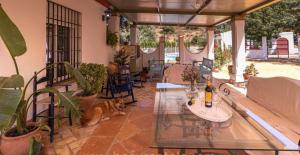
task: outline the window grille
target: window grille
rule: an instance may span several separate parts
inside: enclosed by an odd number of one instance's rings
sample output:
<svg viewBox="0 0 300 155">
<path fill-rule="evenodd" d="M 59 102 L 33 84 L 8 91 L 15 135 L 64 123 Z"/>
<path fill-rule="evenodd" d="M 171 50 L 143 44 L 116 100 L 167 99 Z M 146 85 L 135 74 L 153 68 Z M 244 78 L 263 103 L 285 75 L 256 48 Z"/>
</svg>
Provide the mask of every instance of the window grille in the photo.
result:
<svg viewBox="0 0 300 155">
<path fill-rule="evenodd" d="M 47 56 L 46 60 L 47 66 L 54 66 L 50 69 L 47 69 L 47 77 L 51 79 L 53 83 L 57 83 L 66 80 L 70 78 L 70 75 L 67 74 L 64 68 L 63 62 L 68 61 L 73 67 L 78 68 L 81 61 L 81 13 L 72 9 L 68 8 L 64 6 L 51 1 L 47 1 L 47 29 L 46 27 L 47 33 L 47 45 L 46 52 Z"/>
</svg>

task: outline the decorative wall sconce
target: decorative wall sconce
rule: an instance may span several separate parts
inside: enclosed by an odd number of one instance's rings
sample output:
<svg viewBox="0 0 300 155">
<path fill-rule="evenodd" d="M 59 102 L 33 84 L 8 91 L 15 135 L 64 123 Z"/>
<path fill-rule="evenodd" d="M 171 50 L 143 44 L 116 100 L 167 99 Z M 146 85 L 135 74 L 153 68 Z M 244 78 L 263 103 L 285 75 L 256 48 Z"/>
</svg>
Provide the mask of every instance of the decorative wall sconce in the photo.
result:
<svg viewBox="0 0 300 155">
<path fill-rule="evenodd" d="M 102 21 L 106 21 L 107 22 L 110 18 L 112 14 L 112 10 L 110 8 L 104 11 L 104 15 L 102 15 Z"/>
</svg>

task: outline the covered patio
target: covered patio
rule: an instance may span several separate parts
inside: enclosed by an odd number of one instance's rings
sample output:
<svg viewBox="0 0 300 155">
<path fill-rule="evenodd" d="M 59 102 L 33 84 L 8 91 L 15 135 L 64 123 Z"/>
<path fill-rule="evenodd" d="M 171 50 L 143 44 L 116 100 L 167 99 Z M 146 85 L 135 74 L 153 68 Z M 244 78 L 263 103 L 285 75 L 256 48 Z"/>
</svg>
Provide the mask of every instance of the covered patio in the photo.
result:
<svg viewBox="0 0 300 155">
<path fill-rule="evenodd" d="M 292 79 L 279 77 L 269 79 L 254 77 L 245 80 L 244 74 L 246 66 L 245 15 L 280 2 L 280 0 L 90 0 L 86 1 L 64 0 L 30 0 L 26 2 L 15 0 L 0 0 L 0 5 L 3 12 L 0 16 L 7 24 L 0 24 L 0 64 L 0 104 L 6 105 L 8 94 L 19 90 L 25 93 L 15 93 L 11 102 L 16 102 L 15 110 L 8 112 L 0 112 L 0 132 L 3 136 L 0 146 L 0 154 L 13 154 L 1 151 L 10 147 L 4 142 L 11 128 L 19 135 L 20 124 L 18 119 L 12 122 L 20 110 L 18 104 L 29 103 L 25 106 L 25 122 L 31 122 L 45 124 L 50 128 L 49 132 L 41 130 L 40 136 L 31 136 L 42 145 L 40 154 L 56 154 L 60 155 L 77 154 L 145 154 L 222 154 L 227 155 L 298 154 L 300 149 L 299 102 L 300 81 Z M 229 21 L 231 22 L 232 38 L 232 70 L 229 74 L 229 80 L 225 81 L 213 73 L 215 57 L 215 27 Z M 177 41 L 175 50 L 177 54 L 172 62 L 167 60 L 168 55 L 167 35 L 155 36 L 154 41 L 151 45 L 141 41 L 140 26 L 152 25 L 156 34 L 164 26 L 171 26 L 176 29 L 172 34 Z M 191 52 L 190 44 L 192 39 L 187 40 L 186 32 L 195 32 L 200 30 L 205 36 L 204 47 L 197 47 L 198 52 Z M 122 23 L 124 17 L 129 24 L 128 42 L 121 43 Z M 240 91 L 241 84 L 247 89 Z M 205 104 L 212 104 L 212 109 Z M 197 112 L 197 108 L 205 110 Z M 211 95 L 209 101 L 207 93 Z"/>
</svg>

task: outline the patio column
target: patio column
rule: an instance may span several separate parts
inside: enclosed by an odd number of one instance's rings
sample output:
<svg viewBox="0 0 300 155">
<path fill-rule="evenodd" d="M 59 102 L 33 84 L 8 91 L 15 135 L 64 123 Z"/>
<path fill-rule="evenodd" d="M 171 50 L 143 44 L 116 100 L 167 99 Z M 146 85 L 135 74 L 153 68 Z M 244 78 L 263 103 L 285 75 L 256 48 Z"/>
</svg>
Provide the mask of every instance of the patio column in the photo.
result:
<svg viewBox="0 0 300 155">
<path fill-rule="evenodd" d="M 298 55 L 299 57 L 298 58 L 300 59 L 300 33 L 297 34 L 298 48 Z"/>
<path fill-rule="evenodd" d="M 118 39 L 120 42 L 120 17 L 118 13 L 114 13 L 111 17 L 108 22 L 108 31 L 109 29 L 112 33 L 116 33 L 118 37 Z M 120 49 L 120 45 L 118 41 L 117 47 L 116 45 L 116 50 L 119 50 Z"/>
<path fill-rule="evenodd" d="M 159 48 L 158 46 L 159 50 L 159 60 L 164 60 L 165 58 L 165 51 L 164 53 L 165 49 L 164 45 L 165 41 L 165 36 L 164 38 L 163 36 L 159 38 Z"/>
<path fill-rule="evenodd" d="M 234 16 L 232 19 L 232 51 L 233 69 L 233 73 L 234 74 L 230 75 L 230 79 L 234 81 L 235 82 L 242 82 L 244 81 L 243 76 L 243 72 L 245 68 L 246 64 L 246 60 L 245 41 L 245 29 L 244 31 L 245 23 L 245 16 L 243 15 L 239 16 Z"/>
<path fill-rule="evenodd" d="M 263 57 L 266 61 L 267 57 L 267 54 L 268 56 L 267 52 L 268 53 L 267 41 L 267 37 L 263 36 L 262 39 L 262 47 Z"/>
<path fill-rule="evenodd" d="M 130 28 L 130 45 L 136 45 L 137 43 L 137 27 L 134 23 L 134 25 L 131 25 Z"/>
<path fill-rule="evenodd" d="M 214 60 L 214 29 L 213 27 L 209 27 L 207 28 L 208 40 L 208 45 L 207 43 L 208 51 L 208 58 L 212 60 Z"/>
</svg>

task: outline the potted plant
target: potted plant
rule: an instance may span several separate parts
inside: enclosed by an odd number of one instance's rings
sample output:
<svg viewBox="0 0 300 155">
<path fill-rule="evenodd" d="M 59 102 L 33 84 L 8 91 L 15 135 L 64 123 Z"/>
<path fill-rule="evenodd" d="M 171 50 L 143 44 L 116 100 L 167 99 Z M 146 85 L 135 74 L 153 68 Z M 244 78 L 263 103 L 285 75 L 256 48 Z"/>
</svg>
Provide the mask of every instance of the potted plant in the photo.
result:
<svg viewBox="0 0 300 155">
<path fill-rule="evenodd" d="M 118 38 L 117 34 L 112 32 L 108 30 L 107 32 L 107 36 L 106 41 L 107 39 L 107 44 L 111 46 L 112 47 L 116 47 L 116 46 L 118 42 Z"/>
<path fill-rule="evenodd" d="M 228 72 L 229 74 L 233 74 L 233 65 L 228 65 Z"/>
<path fill-rule="evenodd" d="M 256 76 L 258 74 L 258 70 L 256 69 L 254 64 L 252 62 L 250 65 L 246 66 L 245 70 L 244 71 L 244 75 L 243 73 L 244 80 L 248 80 L 250 77 L 251 76 Z"/>
<path fill-rule="evenodd" d="M 178 62 L 179 63 L 181 59 L 178 55 L 175 59 L 177 63 Z"/>
<path fill-rule="evenodd" d="M 80 121 L 83 126 L 85 124 L 84 120 L 86 110 L 93 106 L 94 102 L 99 91 L 102 87 L 103 84 L 106 79 L 107 75 L 106 69 L 103 64 L 86 63 L 82 63 L 78 69 L 75 68 L 67 62 L 65 62 L 65 66 L 67 73 L 69 73 L 75 80 L 80 90 L 76 93 L 76 98 L 79 102 L 79 108 L 82 113 L 82 118 Z"/>
<path fill-rule="evenodd" d="M 219 72 L 220 70 L 221 65 L 220 64 L 218 61 L 215 61 L 213 65 L 213 72 Z"/>
<path fill-rule="evenodd" d="M 122 50 L 117 51 L 115 55 L 114 56 L 114 62 L 118 64 L 120 66 L 127 65 L 128 63 L 129 56 L 125 49 L 125 48 L 120 49 Z"/>
<path fill-rule="evenodd" d="M 71 111 L 74 116 L 81 116 L 76 105 L 71 99 L 68 95 L 61 93 L 54 88 L 43 88 L 29 94 L 27 90 L 29 85 L 35 77 L 32 77 L 25 83 L 23 76 L 20 74 L 18 65 L 16 61 L 16 57 L 23 55 L 27 50 L 25 41 L 22 35 L 19 30 L 16 26 L 7 15 L 4 11 L 0 4 L 0 35 L 8 50 L 10 54 L 14 64 L 17 73 L 8 77 L 0 77 L 0 116 L 1 146 L 1 151 L 4 155 L 25 154 L 29 154 L 29 140 L 40 135 L 39 130 L 41 125 L 34 123 L 29 123 L 27 120 L 27 114 L 30 107 L 33 93 L 51 93 L 55 94 L 58 98 L 59 102 L 58 103 L 63 105 L 67 111 Z M 47 68 L 44 68 L 37 72 L 37 74 L 42 72 Z"/>
</svg>

